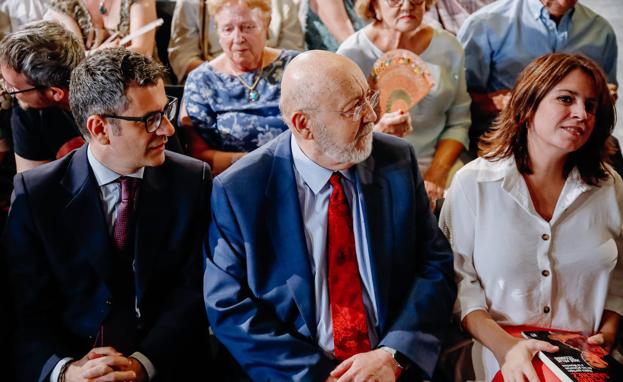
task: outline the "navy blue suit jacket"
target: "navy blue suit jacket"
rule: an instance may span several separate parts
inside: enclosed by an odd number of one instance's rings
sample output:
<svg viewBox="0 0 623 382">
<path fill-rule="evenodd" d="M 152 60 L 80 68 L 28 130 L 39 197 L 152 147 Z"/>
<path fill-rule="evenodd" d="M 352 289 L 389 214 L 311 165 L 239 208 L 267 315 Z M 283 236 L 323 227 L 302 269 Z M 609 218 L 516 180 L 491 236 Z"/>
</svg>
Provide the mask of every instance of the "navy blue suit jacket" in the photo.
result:
<svg viewBox="0 0 623 382">
<path fill-rule="evenodd" d="M 317 344 L 314 285 L 306 243 L 296 186 L 290 142 L 291 132 L 285 132 L 271 142 L 241 159 L 227 171 L 215 179 L 212 200 L 213 213 L 209 241 L 205 246 L 206 253 L 210 253 L 204 278 L 204 297 L 209 319 L 215 333 L 253 380 L 304 380 L 323 381 L 337 363 L 327 357 Z M 365 198 L 366 230 L 378 308 L 380 344 L 392 347 L 407 356 L 414 364 L 421 377 L 431 377 L 441 346 L 438 334 L 448 325 L 456 292 L 451 249 L 439 229 L 431 211 L 412 147 L 406 141 L 375 132 L 372 153 L 367 160 L 355 166 L 356 177 Z"/>
<path fill-rule="evenodd" d="M 16 317 L 15 352 L 18 379 L 24 381 L 46 381 L 57 362 L 65 357 L 81 358 L 92 348 L 99 328 L 115 301 L 110 287 L 115 277 L 112 267 L 112 256 L 120 256 L 114 249 L 98 192 L 98 186 L 87 159 L 86 146 L 61 159 L 15 176 L 14 198 L 6 229 L 7 255 Z M 197 340 L 207 329 L 207 320 L 201 297 L 201 282 L 205 260 L 201 253 L 201 240 L 209 221 L 210 168 L 205 163 L 167 151 L 165 162 L 162 166 L 145 168 L 137 205 L 134 247 L 135 261 L 134 279 L 138 304 L 141 314 L 137 327 L 140 343 L 136 349 L 149 358 L 163 379 L 189 366 L 184 357 L 189 353 L 189 346 L 205 346 Z"/>
</svg>

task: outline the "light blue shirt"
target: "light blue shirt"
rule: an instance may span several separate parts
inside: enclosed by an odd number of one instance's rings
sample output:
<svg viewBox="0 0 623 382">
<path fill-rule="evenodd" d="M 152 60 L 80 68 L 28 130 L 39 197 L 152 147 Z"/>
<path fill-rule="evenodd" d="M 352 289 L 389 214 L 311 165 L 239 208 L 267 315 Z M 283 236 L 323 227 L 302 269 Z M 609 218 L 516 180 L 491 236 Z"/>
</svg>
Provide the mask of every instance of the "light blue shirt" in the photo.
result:
<svg viewBox="0 0 623 382">
<path fill-rule="evenodd" d="M 329 180 L 334 171 L 319 166 L 302 152 L 292 135 L 291 142 L 297 190 L 304 226 L 307 250 L 310 257 L 311 267 L 314 278 L 314 288 L 316 299 L 317 344 L 328 354 L 332 356 L 334 347 L 327 275 L 327 261 L 326 244 L 327 218 L 329 201 L 332 190 Z M 378 308 L 375 301 L 374 289 L 366 231 L 363 195 L 360 191 L 356 176 L 352 170 L 341 171 L 342 176 L 342 182 L 353 216 L 353 226 L 359 273 L 362 283 L 363 301 L 366 311 L 370 342 L 373 349 L 378 343 L 378 336 L 376 330 L 378 323 Z"/>
<path fill-rule="evenodd" d="M 87 147 L 87 158 L 96 180 L 99 187 L 99 194 L 108 227 L 109 235 L 112 235 L 113 229 L 117 216 L 118 208 L 121 197 L 121 185 L 117 180 L 122 176 L 107 167 L 94 157 L 90 146 Z M 152 362 L 143 354 L 139 352 L 135 352 L 129 356 L 139 361 L 145 369 L 149 380 L 153 379 L 156 375 L 156 369 Z M 63 366 L 68 362 L 73 361 L 69 356 L 60 360 L 51 372 L 49 382 L 57 382 L 60 376 L 60 372 Z M 125 176 L 143 179 L 144 168 L 141 168 L 136 172 Z"/>
<path fill-rule="evenodd" d="M 558 24 L 551 20 L 549 13 L 540 0 L 499 0 L 480 9 L 471 15 L 462 26 L 457 37 L 464 47 L 467 88 L 470 91 L 486 93 L 513 87 L 520 72 L 532 61 L 539 56 L 553 52 L 582 53 L 596 62 L 605 71 L 608 82 L 616 84 L 617 44 L 615 34 L 610 24 L 603 18 L 590 9 L 579 3 L 565 13 Z"/>
</svg>

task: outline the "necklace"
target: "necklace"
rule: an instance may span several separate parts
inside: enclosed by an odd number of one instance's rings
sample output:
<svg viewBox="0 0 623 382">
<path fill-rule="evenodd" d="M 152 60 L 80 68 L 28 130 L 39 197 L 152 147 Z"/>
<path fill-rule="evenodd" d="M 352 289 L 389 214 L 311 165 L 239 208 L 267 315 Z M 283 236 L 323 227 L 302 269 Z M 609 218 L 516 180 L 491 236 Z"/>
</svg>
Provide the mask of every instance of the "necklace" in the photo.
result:
<svg viewBox="0 0 623 382">
<path fill-rule="evenodd" d="M 249 92 L 247 96 L 248 100 L 252 102 L 256 102 L 260 99 L 260 95 L 258 91 L 256 90 L 255 89 L 258 84 L 262 74 L 263 70 L 263 61 L 262 59 L 259 72 L 254 81 L 252 85 L 249 85 L 240 75 L 236 74 L 235 75 L 240 82 L 247 88 Z"/>
<path fill-rule="evenodd" d="M 108 11 L 108 10 L 105 6 L 105 1 L 107 0 L 99 0 L 98 8 L 100 13 L 100 14 L 105 15 Z"/>
</svg>

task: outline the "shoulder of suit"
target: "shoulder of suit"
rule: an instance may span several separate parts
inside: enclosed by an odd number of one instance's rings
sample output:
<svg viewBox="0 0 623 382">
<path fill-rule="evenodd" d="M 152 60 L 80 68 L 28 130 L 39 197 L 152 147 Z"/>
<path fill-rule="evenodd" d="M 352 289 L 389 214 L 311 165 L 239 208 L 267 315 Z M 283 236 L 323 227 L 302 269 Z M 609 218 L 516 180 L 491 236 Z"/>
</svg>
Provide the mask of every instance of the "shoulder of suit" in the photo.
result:
<svg viewBox="0 0 623 382">
<path fill-rule="evenodd" d="M 189 170 L 194 171 L 200 169 L 202 170 L 207 167 L 208 170 L 211 170 L 209 164 L 201 160 L 182 154 L 170 151 L 166 151 L 166 157 L 165 161 L 163 165 L 167 166 L 185 168 Z"/>
<path fill-rule="evenodd" d="M 55 182 L 64 175 L 67 168 L 78 151 L 79 150 L 74 150 L 60 159 L 52 161 L 20 173 L 23 177 L 25 183 L 35 183 Z"/>
</svg>

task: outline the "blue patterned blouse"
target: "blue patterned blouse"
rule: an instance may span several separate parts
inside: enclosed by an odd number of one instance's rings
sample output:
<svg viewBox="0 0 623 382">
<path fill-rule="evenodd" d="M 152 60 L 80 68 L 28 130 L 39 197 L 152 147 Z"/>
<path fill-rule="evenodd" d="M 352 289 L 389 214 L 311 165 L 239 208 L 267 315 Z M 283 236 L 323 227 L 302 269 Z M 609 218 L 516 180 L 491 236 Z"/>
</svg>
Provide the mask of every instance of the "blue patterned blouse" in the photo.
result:
<svg viewBox="0 0 623 382">
<path fill-rule="evenodd" d="M 284 68 L 299 52 L 283 49 L 275 61 L 263 69 L 256 87 L 257 95 L 246 88 L 237 76 L 216 71 L 206 62 L 190 73 L 185 85 L 184 96 L 187 112 L 197 131 L 205 140 L 211 148 L 223 151 L 236 151 L 249 152 L 268 142 L 287 129 L 279 111 L 280 84 Z M 244 73 L 240 77 L 251 87 L 258 75 L 258 71 Z M 259 96 L 258 100 L 252 100 L 255 96 Z"/>
</svg>

